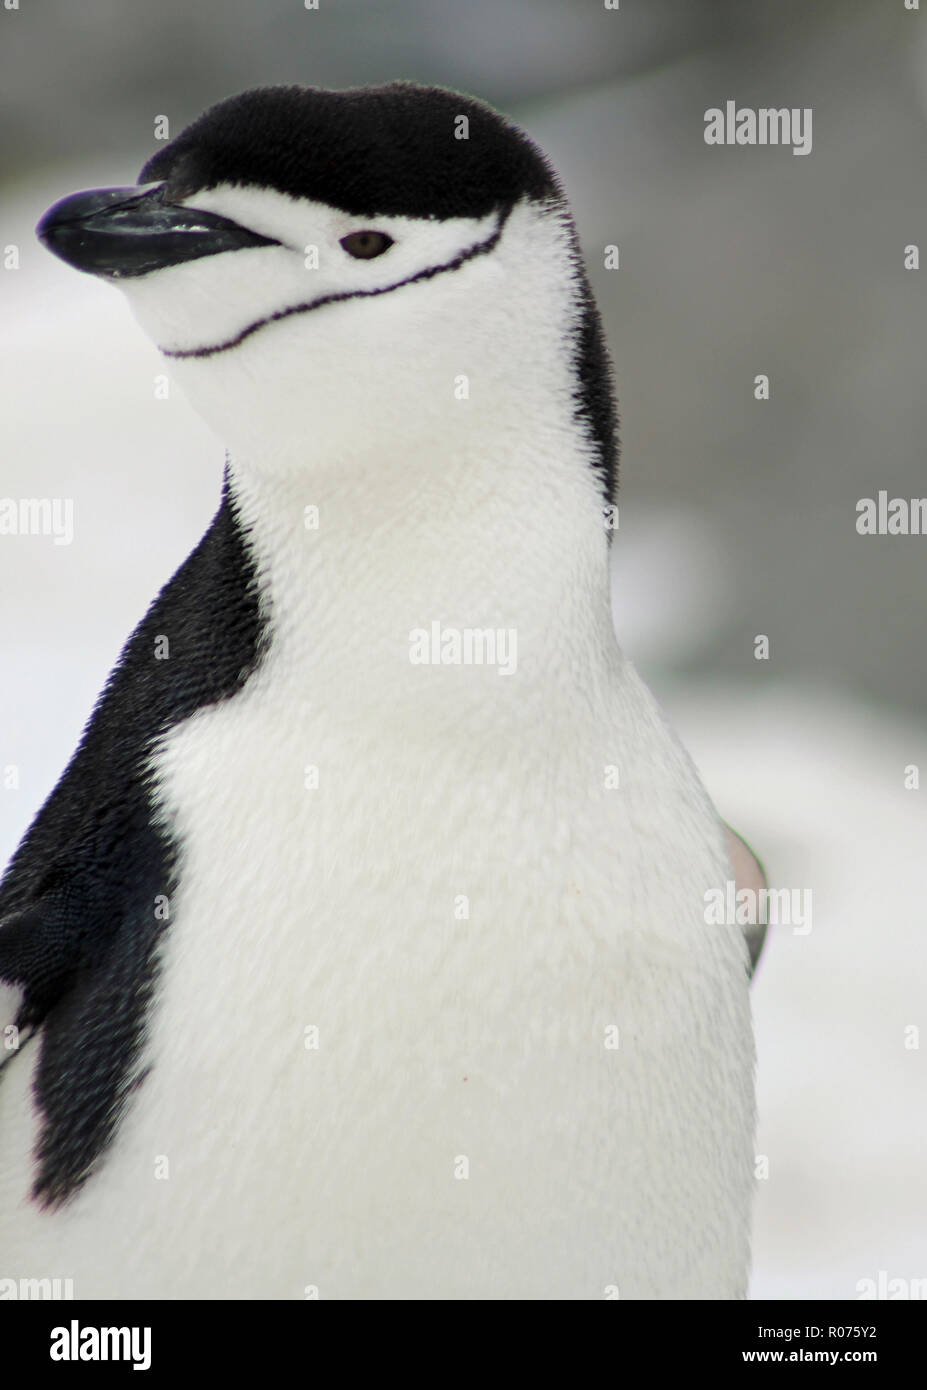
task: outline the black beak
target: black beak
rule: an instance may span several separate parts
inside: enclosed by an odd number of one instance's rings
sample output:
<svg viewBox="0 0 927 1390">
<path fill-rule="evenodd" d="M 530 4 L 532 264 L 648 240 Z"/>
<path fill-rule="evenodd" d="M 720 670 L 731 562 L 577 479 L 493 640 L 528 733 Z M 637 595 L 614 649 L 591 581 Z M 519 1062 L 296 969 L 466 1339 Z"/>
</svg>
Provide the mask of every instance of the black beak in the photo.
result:
<svg viewBox="0 0 927 1390">
<path fill-rule="evenodd" d="M 109 278 L 137 277 L 179 263 L 232 250 L 279 243 L 214 214 L 163 201 L 164 183 L 131 187 L 80 192 L 60 200 L 43 216 L 36 229 L 38 237 L 49 250 L 77 269 Z"/>
</svg>

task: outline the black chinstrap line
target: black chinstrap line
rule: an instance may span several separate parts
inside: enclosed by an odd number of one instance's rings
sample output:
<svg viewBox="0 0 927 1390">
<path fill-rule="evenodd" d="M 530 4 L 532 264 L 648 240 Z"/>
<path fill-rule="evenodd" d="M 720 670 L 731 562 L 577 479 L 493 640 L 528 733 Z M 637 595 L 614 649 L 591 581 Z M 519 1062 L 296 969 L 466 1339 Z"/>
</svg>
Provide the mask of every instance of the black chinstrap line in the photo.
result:
<svg viewBox="0 0 927 1390">
<path fill-rule="evenodd" d="M 313 300 L 287 307 L 253 322 L 233 337 L 219 344 L 191 349 L 170 350 L 161 348 L 162 356 L 173 359 L 204 358 L 235 348 L 250 336 L 264 327 L 294 315 L 309 312 L 332 303 L 386 294 L 408 285 L 427 280 L 445 272 L 457 270 L 470 260 L 493 251 L 498 244 L 513 205 L 509 205 L 500 211 L 496 227 L 490 237 L 469 247 L 447 263 L 428 267 L 403 280 L 387 286 L 366 290 L 347 291 L 328 294 Z"/>
</svg>

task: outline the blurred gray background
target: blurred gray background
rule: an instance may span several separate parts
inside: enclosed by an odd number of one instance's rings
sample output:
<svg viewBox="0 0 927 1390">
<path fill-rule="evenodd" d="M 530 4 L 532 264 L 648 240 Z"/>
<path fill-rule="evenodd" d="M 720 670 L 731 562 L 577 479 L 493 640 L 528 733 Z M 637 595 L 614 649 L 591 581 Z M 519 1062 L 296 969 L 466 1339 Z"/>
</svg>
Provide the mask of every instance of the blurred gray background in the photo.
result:
<svg viewBox="0 0 927 1390">
<path fill-rule="evenodd" d="M 927 1277 L 923 1159 L 927 1129 L 923 1049 L 904 1047 L 905 1028 L 922 1025 L 927 940 L 922 880 L 926 791 L 904 789 L 905 766 L 927 767 L 924 671 L 927 536 L 859 537 L 854 526 L 860 497 L 927 495 L 924 271 L 903 269 L 905 244 L 927 245 L 927 17 L 895 0 L 849 3 L 785 0 L 625 0 L 612 12 L 598 0 L 323 0 L 314 12 L 297 0 L 157 0 L 21 0 L 19 11 L 0 10 L 0 246 L 19 247 L 19 269 L 0 269 L 2 496 L 74 497 L 78 527 L 71 547 L 39 537 L 0 537 L 0 862 L 6 859 L 69 756 L 91 704 L 129 629 L 204 529 L 216 503 L 223 449 L 177 395 L 153 399 L 160 360 L 111 289 L 68 270 L 40 249 L 31 229 L 50 202 L 77 188 L 131 182 L 154 147 L 154 117 L 167 114 L 173 135 L 211 102 L 252 85 L 293 82 L 338 87 L 403 78 L 460 88 L 488 100 L 522 124 L 554 160 L 570 195 L 615 362 L 622 418 L 622 480 L 614 562 L 615 629 L 690 746 L 722 814 L 755 844 L 776 884 L 814 891 L 814 930 L 806 937 L 775 927 L 754 990 L 759 1052 L 760 1151 L 770 1162 L 757 1196 L 754 1296 L 855 1298 L 860 1279 Z M 705 146 L 704 111 L 731 99 L 741 106 L 812 107 L 813 151 Z M 755 374 L 770 375 L 771 400 L 754 400 Z M 770 661 L 754 661 L 753 638 L 769 635 Z M 603 248 L 619 245 L 621 269 L 604 269 Z"/>
</svg>

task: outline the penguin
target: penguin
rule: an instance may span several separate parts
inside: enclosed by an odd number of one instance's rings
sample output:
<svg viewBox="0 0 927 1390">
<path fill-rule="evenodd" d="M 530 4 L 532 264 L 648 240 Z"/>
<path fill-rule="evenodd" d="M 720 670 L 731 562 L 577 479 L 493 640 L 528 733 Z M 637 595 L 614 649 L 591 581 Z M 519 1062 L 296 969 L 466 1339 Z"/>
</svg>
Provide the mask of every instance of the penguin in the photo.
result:
<svg viewBox="0 0 927 1390">
<path fill-rule="evenodd" d="M 50 208 L 36 231 L 50 252 L 121 289 L 178 385 L 229 450 L 214 521 L 129 638 L 63 775 L 28 829 L 0 884 L 0 971 L 6 1008 L 0 1091 L 0 1246 L 5 1270 L 19 1277 L 69 1276 L 76 1298 L 737 1299 L 746 1296 L 754 1157 L 754 1049 L 749 1000 L 750 949 L 738 924 L 708 921 L 705 896 L 732 878 L 731 839 L 684 748 L 614 637 L 609 604 L 609 519 L 617 490 L 618 426 L 611 366 L 567 198 L 547 158 L 521 130 L 474 97 L 398 81 L 365 89 L 260 88 L 220 101 L 147 160 L 136 186 L 75 193 Z"/>
</svg>

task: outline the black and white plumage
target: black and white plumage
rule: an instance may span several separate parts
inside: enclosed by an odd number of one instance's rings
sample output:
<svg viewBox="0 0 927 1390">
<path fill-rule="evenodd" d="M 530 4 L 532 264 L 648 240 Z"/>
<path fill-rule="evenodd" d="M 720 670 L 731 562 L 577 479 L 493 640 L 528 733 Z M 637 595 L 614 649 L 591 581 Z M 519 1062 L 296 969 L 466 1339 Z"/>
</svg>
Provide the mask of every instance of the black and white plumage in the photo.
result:
<svg viewBox="0 0 927 1390">
<path fill-rule="evenodd" d="M 226 488 L 219 512 L 203 540 L 161 593 L 128 643 L 102 694 L 75 755 L 14 855 L 0 886 L 0 975 L 23 991 L 16 1023 L 21 1030 L 41 1029 L 41 1055 L 36 1076 L 36 1094 L 43 1120 L 33 1191 L 38 1201 L 54 1203 L 74 1194 L 111 1137 L 139 1049 L 145 1009 L 154 984 L 158 938 L 165 919 L 158 903 L 173 891 L 173 846 L 152 817 L 147 761 L 156 738 L 197 711 L 239 690 L 258 661 L 262 624 L 252 565 Z M 170 659 L 154 660 L 157 645 L 168 637 Z"/>
<path fill-rule="evenodd" d="M 568 208 L 554 174 L 530 140 L 482 104 L 450 92 L 399 84 L 344 93 L 268 88 L 220 103 L 147 162 L 138 188 L 73 195 L 43 218 L 39 235 L 68 262 L 118 283 L 190 398 L 231 450 L 222 501 L 213 525 L 130 638 L 73 758 L 0 883 L 0 978 L 15 987 L 23 1045 L 0 1072 L 0 1239 L 21 1275 L 66 1268 L 80 1296 L 284 1296 L 535 1297 L 738 1297 L 745 1289 L 752 1166 L 752 1054 L 745 947 L 738 927 L 706 927 L 703 895 L 730 875 L 723 829 L 690 763 L 611 636 L 603 507 L 617 487 L 617 428 L 609 365 Z M 410 632 L 516 632 L 518 668 L 410 662 Z"/>
</svg>

